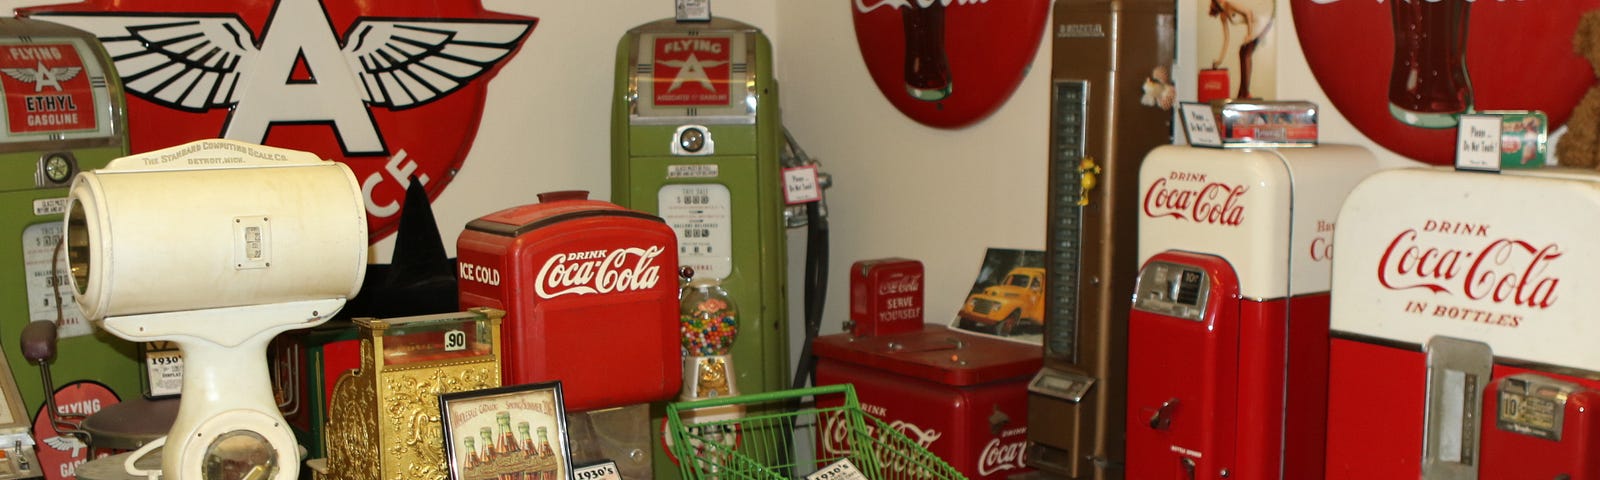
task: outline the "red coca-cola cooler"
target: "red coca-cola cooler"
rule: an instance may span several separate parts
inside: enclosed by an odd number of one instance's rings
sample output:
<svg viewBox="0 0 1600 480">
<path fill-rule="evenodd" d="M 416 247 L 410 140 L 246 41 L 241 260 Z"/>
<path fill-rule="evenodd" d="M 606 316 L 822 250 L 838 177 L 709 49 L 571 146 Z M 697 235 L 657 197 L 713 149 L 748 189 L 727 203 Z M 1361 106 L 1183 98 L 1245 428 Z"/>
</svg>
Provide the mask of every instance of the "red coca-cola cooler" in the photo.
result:
<svg viewBox="0 0 1600 480">
<path fill-rule="evenodd" d="M 1600 173 L 1550 169 L 1493 174 L 1457 172 L 1444 167 L 1385 171 L 1366 180 L 1351 194 L 1338 221 L 1339 256 L 1333 271 L 1327 478 L 1520 479 L 1600 479 L 1600 351 L 1595 340 L 1600 337 L 1600 296 L 1592 291 L 1600 281 Z"/>
<path fill-rule="evenodd" d="M 997 480 L 1032 470 L 1024 465 L 1027 436 L 1027 383 L 1042 366 L 1041 346 L 965 333 L 942 326 L 925 325 L 914 331 L 873 336 L 857 336 L 847 333 L 819 337 L 812 343 L 817 362 L 817 385 L 853 384 L 864 411 L 885 420 L 970 479 Z M 848 452 L 844 425 L 827 422 L 819 448 L 827 456 Z M 897 471 L 895 459 L 879 459 L 892 470 Z M 823 400 L 822 406 L 836 406 L 842 399 Z"/>
<path fill-rule="evenodd" d="M 1358 146 L 1323 145 L 1311 148 L 1232 150 L 1166 146 L 1150 152 L 1141 167 L 1142 209 L 1139 221 L 1139 255 L 1142 263 L 1129 320 L 1126 476 L 1131 479 L 1273 479 L 1304 480 L 1321 478 L 1329 288 L 1333 229 L 1342 199 L 1363 177 L 1379 168 L 1374 156 Z"/>
<path fill-rule="evenodd" d="M 471 221 L 457 240 L 461 309 L 484 306 L 507 311 L 502 327 L 504 384 L 512 385 L 554 380 L 562 380 L 566 409 L 576 411 L 635 404 L 671 398 L 680 390 L 682 374 L 678 313 L 677 248 L 675 232 L 658 217 L 586 198 L 586 192 L 557 192 L 539 195 L 540 203 L 502 210 Z"/>
</svg>

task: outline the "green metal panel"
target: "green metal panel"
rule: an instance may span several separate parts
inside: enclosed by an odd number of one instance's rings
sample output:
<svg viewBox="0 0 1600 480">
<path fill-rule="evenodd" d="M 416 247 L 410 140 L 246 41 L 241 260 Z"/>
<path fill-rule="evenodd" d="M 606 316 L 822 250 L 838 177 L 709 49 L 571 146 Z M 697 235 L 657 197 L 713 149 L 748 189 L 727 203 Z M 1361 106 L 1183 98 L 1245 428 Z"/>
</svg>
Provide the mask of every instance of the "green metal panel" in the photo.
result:
<svg viewBox="0 0 1600 480">
<path fill-rule="evenodd" d="M 658 195 L 663 186 L 713 182 L 729 189 L 733 268 L 722 284 L 740 309 L 739 332 L 732 349 L 737 389 L 745 394 L 783 390 L 790 382 L 786 291 L 787 257 L 779 152 L 783 141 L 776 81 L 773 77 L 771 45 L 766 36 L 752 26 L 720 18 L 708 23 L 678 24 L 669 19 L 632 28 L 619 42 L 616 60 L 612 125 L 612 202 L 638 210 L 659 214 Z M 675 117 L 643 117 L 633 115 L 640 95 L 633 82 L 641 36 L 652 34 L 678 35 L 717 34 L 729 31 L 741 32 L 752 82 L 732 85 L 733 94 L 754 96 L 754 116 L 709 118 L 693 113 Z M 678 126 L 704 125 L 715 143 L 713 155 L 673 156 L 671 148 Z M 715 178 L 667 178 L 670 165 L 715 165 Z M 659 478 L 674 478 L 679 473 L 656 441 L 654 474 Z M 656 404 L 651 411 L 656 422 L 662 421 L 663 408 Z"/>
<path fill-rule="evenodd" d="M 36 152 L 23 153 L 0 154 L 0 173 L 5 191 L 0 191 L 0 310 L 0 339 L 13 375 L 21 391 L 28 412 L 35 413 L 45 398 L 39 368 L 22 357 L 19 334 L 30 320 L 29 303 L 47 301 L 28 297 L 26 272 L 24 268 L 24 248 L 51 247 L 47 245 L 23 245 L 24 230 L 33 225 L 62 223 L 62 214 L 35 215 L 34 200 L 66 198 L 67 188 L 33 189 L 34 173 L 40 154 Z M 88 379 L 103 383 L 124 399 L 141 395 L 141 381 L 136 344 L 113 336 L 95 326 L 92 334 L 61 339 L 57 347 L 58 354 L 52 366 L 53 380 L 58 387 L 77 380 Z M 99 168 L 112 159 L 126 155 L 125 146 L 74 150 L 80 169 Z M 62 301 L 72 302 L 70 285 L 61 285 Z M 18 179 L 26 179 L 26 187 L 19 185 Z"/>
<path fill-rule="evenodd" d="M 0 40 L 9 45 L 73 43 L 82 49 L 84 73 L 97 100 L 79 113 L 93 114 L 96 122 L 93 130 L 14 134 L 10 131 L 0 131 L 0 343 L 30 415 L 39 410 L 45 395 L 38 367 L 21 357 L 20 332 L 30 321 L 30 306 L 37 311 L 54 311 L 54 295 L 29 294 L 24 249 L 32 249 L 36 255 L 53 247 L 41 234 L 62 224 L 62 215 L 48 210 L 48 201 L 35 208 L 37 200 L 65 200 L 67 187 L 40 180 L 39 167 L 45 155 L 63 155 L 76 160 L 76 171 L 99 169 L 114 159 L 128 155 L 124 91 L 104 49 L 94 36 L 84 31 L 49 22 L 27 19 L 0 19 Z M 52 368 L 53 380 L 57 388 L 78 380 L 92 380 L 108 386 L 123 400 L 141 395 L 142 376 L 136 344 L 114 337 L 93 325 L 90 334 L 60 339 Z M 49 259 L 35 259 L 35 282 L 49 281 Z M 62 302 L 75 308 L 69 285 L 61 285 Z M 37 229 L 31 245 L 24 245 L 24 234 L 32 227 Z M 0 91 L 0 102 L 11 92 Z"/>
</svg>

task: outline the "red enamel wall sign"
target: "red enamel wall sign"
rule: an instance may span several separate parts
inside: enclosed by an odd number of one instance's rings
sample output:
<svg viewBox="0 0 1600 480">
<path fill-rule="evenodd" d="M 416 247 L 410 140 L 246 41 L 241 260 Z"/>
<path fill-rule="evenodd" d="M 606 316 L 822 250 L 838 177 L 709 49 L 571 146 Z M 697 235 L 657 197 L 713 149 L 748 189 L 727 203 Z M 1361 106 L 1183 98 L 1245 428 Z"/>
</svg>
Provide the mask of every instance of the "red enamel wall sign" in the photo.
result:
<svg viewBox="0 0 1600 480">
<path fill-rule="evenodd" d="M 654 55 L 657 72 L 654 78 L 654 104 L 660 106 L 683 106 L 726 105 L 729 101 L 732 64 L 731 57 L 731 38 L 686 36 L 682 37 L 660 37 L 656 38 Z"/>
<path fill-rule="evenodd" d="M 1600 7 L 1600 0 L 1577 0 L 1554 2 L 1523 0 L 1290 0 L 1296 29 L 1310 69 L 1336 109 L 1363 134 L 1383 147 L 1407 157 L 1432 164 L 1452 164 L 1456 133 L 1454 116 L 1466 111 L 1503 110 L 1541 110 L 1547 113 L 1552 131 L 1564 124 L 1581 96 L 1596 81 L 1591 65 L 1572 51 L 1572 37 L 1581 12 Z"/>
<path fill-rule="evenodd" d="M 437 197 L 459 169 L 474 140 L 484 107 L 488 80 L 513 56 L 534 27 L 536 18 L 486 12 L 478 1 L 380 2 L 349 0 L 246 0 L 223 2 L 200 0 L 139 1 L 91 0 L 84 3 L 26 9 L 22 15 L 77 27 L 95 34 L 113 57 L 128 97 L 129 133 L 133 152 L 154 150 L 199 139 L 220 137 L 308 151 L 348 165 L 362 185 L 368 213 L 370 240 L 379 240 L 397 229 L 400 207 L 411 175 L 423 182 L 430 199 Z"/>
<path fill-rule="evenodd" d="M 27 134 L 92 130 L 98 126 L 92 89 L 88 75 L 83 75 L 82 59 L 74 45 L 68 43 L 0 45 L 0 89 L 7 97 L 5 113 L 10 134 Z"/>
<path fill-rule="evenodd" d="M 1041 41 L 1049 14 L 1049 0 L 851 0 L 855 31 L 863 59 L 877 86 L 896 108 L 919 123 L 938 128 L 959 128 L 975 123 L 996 111 L 1011 95 L 1025 75 Z"/>
</svg>

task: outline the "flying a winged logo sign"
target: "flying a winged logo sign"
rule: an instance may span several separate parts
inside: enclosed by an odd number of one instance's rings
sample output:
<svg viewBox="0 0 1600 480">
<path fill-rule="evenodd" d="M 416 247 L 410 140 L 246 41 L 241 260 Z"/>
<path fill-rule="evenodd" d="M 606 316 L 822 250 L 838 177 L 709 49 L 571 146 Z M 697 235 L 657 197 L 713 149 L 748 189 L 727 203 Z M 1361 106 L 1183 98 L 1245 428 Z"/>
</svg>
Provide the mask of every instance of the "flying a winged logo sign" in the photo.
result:
<svg viewBox="0 0 1600 480">
<path fill-rule="evenodd" d="M 397 229 L 400 208 L 411 176 L 423 183 L 430 199 L 437 197 L 461 167 L 475 137 L 487 95 L 487 83 L 520 48 L 538 19 L 485 11 L 479 1 L 383 2 L 348 0 L 245 0 L 222 2 L 202 0 L 141 1 L 91 0 L 84 3 L 26 9 L 20 15 L 75 26 L 99 37 L 112 59 L 129 97 L 129 133 L 133 151 L 149 151 L 204 138 L 220 137 L 307 151 L 349 165 L 362 186 L 368 213 L 370 240 L 379 240 Z"/>
</svg>

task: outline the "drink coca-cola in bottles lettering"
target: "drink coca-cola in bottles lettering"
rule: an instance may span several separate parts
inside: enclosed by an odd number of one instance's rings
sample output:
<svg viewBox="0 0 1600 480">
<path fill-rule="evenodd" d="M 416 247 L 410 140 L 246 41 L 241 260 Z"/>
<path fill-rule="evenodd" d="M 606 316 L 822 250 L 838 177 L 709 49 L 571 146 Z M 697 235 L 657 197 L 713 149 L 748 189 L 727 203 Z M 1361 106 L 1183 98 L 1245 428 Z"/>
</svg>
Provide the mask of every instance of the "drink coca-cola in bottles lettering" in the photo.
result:
<svg viewBox="0 0 1600 480">
<path fill-rule="evenodd" d="M 1587 352 L 1578 333 L 1592 328 L 1584 319 L 1600 305 L 1593 296 L 1574 293 L 1571 286 L 1593 283 L 1594 269 L 1585 263 L 1595 255 L 1585 249 L 1600 229 L 1570 217 L 1577 208 L 1589 208 L 1600 195 L 1592 195 L 1593 177 L 1561 182 L 1562 174 L 1542 172 L 1538 175 L 1497 176 L 1493 185 L 1495 189 L 1524 189 L 1552 207 L 1530 209 L 1468 199 L 1429 209 L 1373 205 L 1372 200 L 1348 205 L 1341 222 L 1363 215 L 1375 216 L 1352 224 L 1359 232 L 1340 232 L 1341 259 L 1349 257 L 1352 275 L 1336 276 L 1336 290 L 1374 299 L 1371 303 L 1335 302 L 1335 329 L 1423 345 L 1433 335 L 1445 335 L 1490 343 L 1496 355 L 1555 365 L 1583 362 L 1583 368 L 1600 371 L 1600 354 L 1586 354 L 1579 358 L 1558 358 L 1551 355 L 1566 348 Z M 1408 181 L 1442 183 L 1442 188 L 1465 189 L 1472 175 L 1446 175 L 1432 170 L 1416 170 L 1375 177 L 1360 188 L 1370 190 L 1410 188 Z"/>
<path fill-rule="evenodd" d="M 503 352 L 505 384 L 521 384 L 560 379 L 564 384 L 567 408 L 576 411 L 633 404 L 673 397 L 680 385 L 677 283 L 670 272 L 678 264 L 676 234 L 658 217 L 586 198 L 586 192 L 561 192 L 540 195 L 541 203 L 502 210 L 471 221 L 458 240 L 461 308 L 488 306 L 508 312 L 502 328 L 507 341 Z"/>
</svg>

